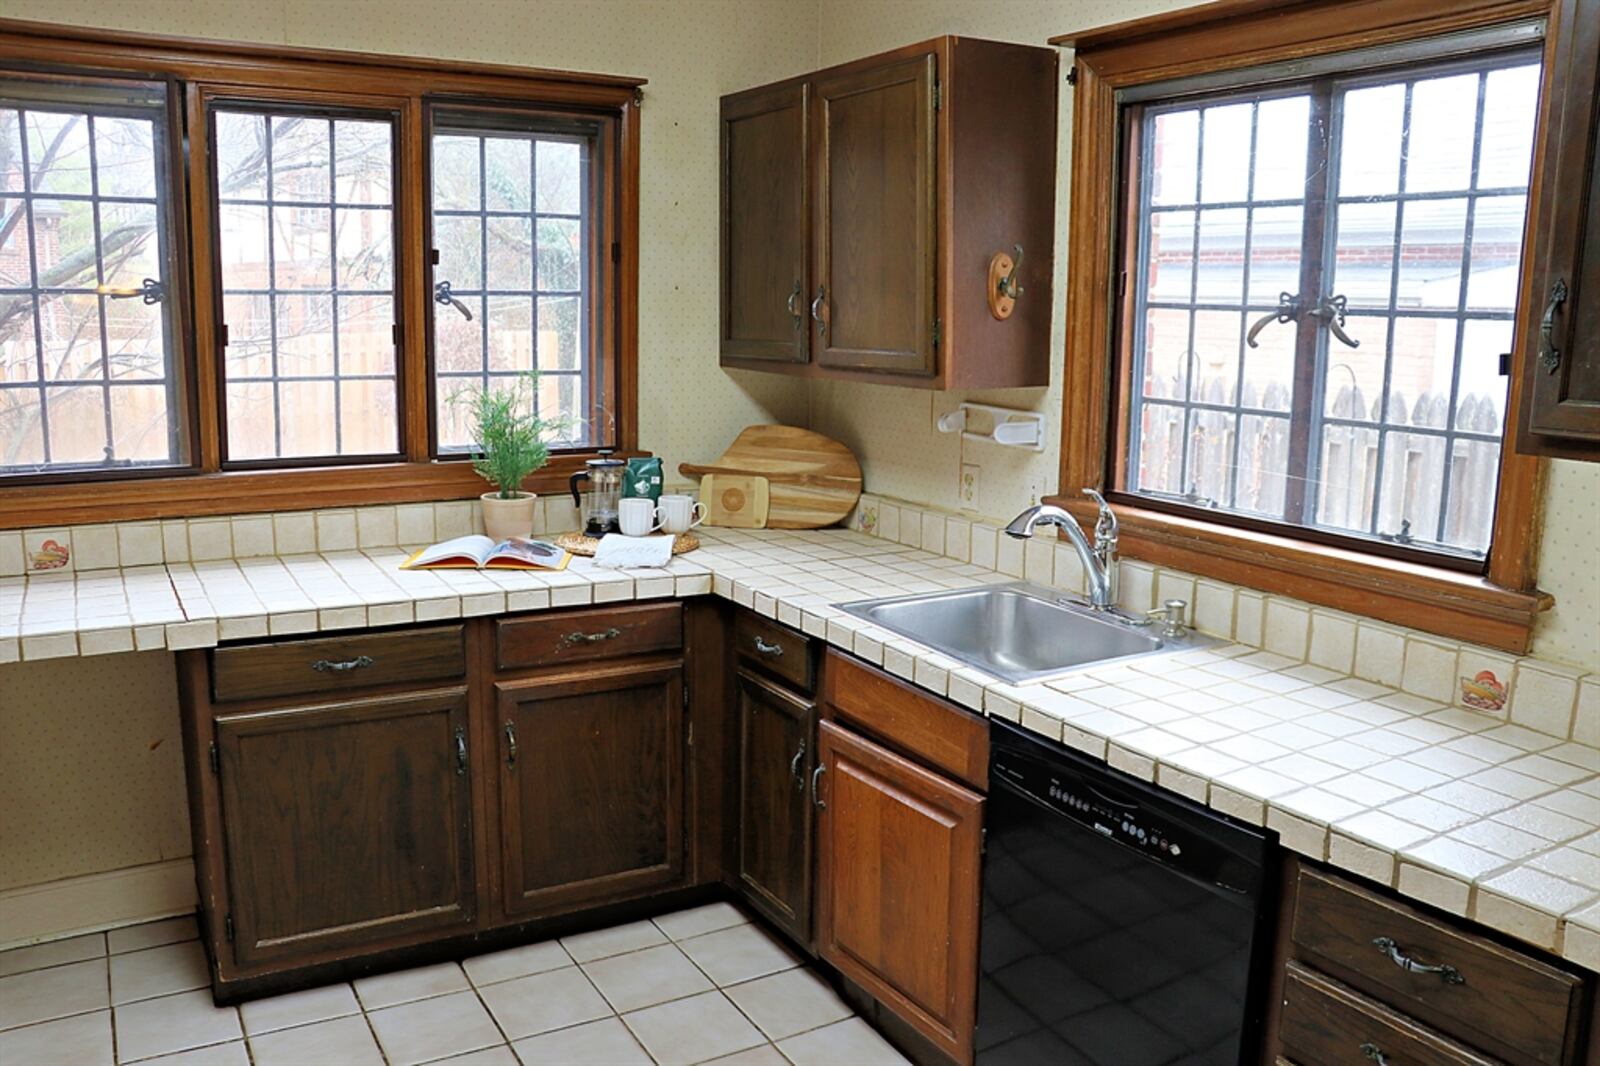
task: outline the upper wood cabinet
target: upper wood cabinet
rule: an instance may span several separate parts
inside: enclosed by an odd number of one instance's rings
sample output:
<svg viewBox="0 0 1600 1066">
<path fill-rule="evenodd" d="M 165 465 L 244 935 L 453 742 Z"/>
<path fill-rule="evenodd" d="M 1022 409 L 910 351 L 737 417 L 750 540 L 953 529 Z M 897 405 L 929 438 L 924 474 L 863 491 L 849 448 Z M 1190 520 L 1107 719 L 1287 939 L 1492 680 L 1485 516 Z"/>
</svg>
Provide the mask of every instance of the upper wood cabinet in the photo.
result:
<svg viewBox="0 0 1600 1066">
<path fill-rule="evenodd" d="M 1530 288 L 1532 301 L 1523 311 L 1523 419 L 1517 430 L 1517 451 L 1600 461 L 1600 0 L 1562 0 L 1551 13 L 1555 52 L 1548 79 L 1551 94 L 1540 176 L 1539 217 L 1533 222 L 1534 274 Z"/>
<path fill-rule="evenodd" d="M 1058 59 L 1054 50 L 955 37 L 946 37 L 722 98 L 721 357 L 724 366 L 943 389 L 1045 386 L 1049 381 Z M 990 310 L 990 263 L 997 252 L 1013 256 L 1023 250 L 1013 281 L 1022 291 L 1006 319 Z"/>
</svg>

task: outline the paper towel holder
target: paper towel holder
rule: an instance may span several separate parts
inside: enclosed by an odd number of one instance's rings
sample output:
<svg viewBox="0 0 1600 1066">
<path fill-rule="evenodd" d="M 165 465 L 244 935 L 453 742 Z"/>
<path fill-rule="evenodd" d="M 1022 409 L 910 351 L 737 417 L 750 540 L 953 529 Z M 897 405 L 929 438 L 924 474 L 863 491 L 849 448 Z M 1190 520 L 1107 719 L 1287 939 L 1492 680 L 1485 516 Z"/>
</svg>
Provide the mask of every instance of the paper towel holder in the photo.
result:
<svg viewBox="0 0 1600 1066">
<path fill-rule="evenodd" d="M 983 441 L 1036 452 L 1044 452 L 1044 414 L 1032 411 L 1022 411 L 963 400 L 956 409 L 938 417 L 937 426 L 941 432 L 960 432 L 965 440 Z M 991 427 L 986 433 L 969 429 L 971 411 L 989 417 Z"/>
</svg>

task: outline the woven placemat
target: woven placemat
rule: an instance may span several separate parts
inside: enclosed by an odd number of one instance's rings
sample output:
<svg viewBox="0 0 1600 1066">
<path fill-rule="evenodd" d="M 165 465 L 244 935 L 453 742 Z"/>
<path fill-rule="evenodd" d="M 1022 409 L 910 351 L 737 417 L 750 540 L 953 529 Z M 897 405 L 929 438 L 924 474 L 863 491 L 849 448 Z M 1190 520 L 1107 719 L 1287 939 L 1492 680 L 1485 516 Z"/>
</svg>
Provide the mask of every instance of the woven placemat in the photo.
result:
<svg viewBox="0 0 1600 1066">
<path fill-rule="evenodd" d="M 575 531 L 561 534 L 554 538 L 554 543 L 575 555 L 590 557 L 594 556 L 600 544 L 600 538 L 592 537 Z M 678 555 L 700 548 L 701 542 L 693 532 L 675 535 L 671 554 Z"/>
</svg>

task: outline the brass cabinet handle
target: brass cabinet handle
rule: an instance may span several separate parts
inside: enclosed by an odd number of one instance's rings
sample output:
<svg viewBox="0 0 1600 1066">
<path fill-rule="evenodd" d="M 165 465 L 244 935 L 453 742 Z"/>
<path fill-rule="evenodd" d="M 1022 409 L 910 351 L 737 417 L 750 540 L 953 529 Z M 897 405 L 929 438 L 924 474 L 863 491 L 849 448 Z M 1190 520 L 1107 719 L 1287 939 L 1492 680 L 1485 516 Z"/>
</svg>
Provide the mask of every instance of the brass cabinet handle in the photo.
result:
<svg viewBox="0 0 1600 1066">
<path fill-rule="evenodd" d="M 783 656 L 784 649 L 781 644 L 767 642 L 759 635 L 754 635 L 754 647 L 759 654 L 775 658 Z"/>
<path fill-rule="evenodd" d="M 1546 308 L 1541 320 L 1540 331 L 1540 348 L 1539 361 L 1548 373 L 1555 373 L 1561 364 L 1562 356 L 1560 349 L 1554 344 L 1555 321 L 1557 316 L 1569 295 L 1567 286 L 1563 278 L 1558 277 L 1552 286 Z"/>
<path fill-rule="evenodd" d="M 820 781 L 826 769 L 826 764 L 819 764 L 813 771 L 811 777 L 811 786 L 812 800 L 815 807 L 819 809 L 826 809 L 826 804 L 820 793 Z"/>
<path fill-rule="evenodd" d="M 457 727 L 454 731 L 454 738 L 456 761 L 456 772 L 458 776 L 464 776 L 467 768 L 467 747 L 464 727 Z"/>
<path fill-rule="evenodd" d="M 518 745 L 514 721 L 508 719 L 504 726 L 504 732 L 507 742 L 507 767 L 514 767 L 518 757 Z"/>
<path fill-rule="evenodd" d="M 806 751 L 806 741 L 802 738 L 798 749 L 791 762 L 790 773 L 796 784 L 797 791 L 804 792 L 805 786 L 805 776 L 802 770 L 802 764 Z"/>
<path fill-rule="evenodd" d="M 591 644 L 618 638 L 622 631 L 614 626 L 603 631 L 594 633 L 574 632 L 568 634 L 563 638 L 565 643 L 572 645 L 587 643 Z"/>
<path fill-rule="evenodd" d="M 825 339 L 829 325 L 821 309 L 826 296 L 825 285 L 819 285 L 816 297 L 811 303 L 811 315 L 814 321 L 818 324 L 820 333 Z"/>
<path fill-rule="evenodd" d="M 1371 1042 L 1364 1042 L 1359 1046 L 1362 1054 L 1378 1066 L 1389 1066 L 1389 1061 L 1385 1053 L 1375 1044 Z"/>
<path fill-rule="evenodd" d="M 803 313 L 798 305 L 802 291 L 802 283 L 797 278 L 786 302 L 786 309 L 793 319 L 793 325 L 796 332 L 800 331 L 803 325 L 804 319 Z"/>
<path fill-rule="evenodd" d="M 1398 967 L 1408 972 L 1424 974 L 1438 974 L 1447 985 L 1465 984 L 1465 977 L 1459 970 L 1449 964 L 1424 964 L 1405 954 L 1400 945 L 1390 937 L 1380 935 L 1371 942 Z"/>
<path fill-rule="evenodd" d="M 375 661 L 371 656 L 361 655 L 353 659 L 341 661 L 332 661 L 325 659 L 318 660 L 311 664 L 312 669 L 319 672 L 334 672 L 341 673 L 371 666 Z"/>
</svg>

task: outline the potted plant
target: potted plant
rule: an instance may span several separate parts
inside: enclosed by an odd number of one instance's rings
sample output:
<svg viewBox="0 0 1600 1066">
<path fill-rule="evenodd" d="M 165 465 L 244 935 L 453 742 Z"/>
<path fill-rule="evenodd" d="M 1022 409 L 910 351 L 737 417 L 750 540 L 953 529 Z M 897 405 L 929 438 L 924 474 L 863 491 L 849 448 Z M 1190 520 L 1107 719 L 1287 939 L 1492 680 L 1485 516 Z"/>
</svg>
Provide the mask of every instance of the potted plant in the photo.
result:
<svg viewBox="0 0 1600 1066">
<path fill-rule="evenodd" d="M 509 390 L 473 390 L 465 396 L 475 447 L 473 457 L 474 470 L 496 489 L 480 495 L 485 533 L 496 540 L 531 535 L 536 494 L 520 489 L 524 479 L 547 464 L 549 453 L 546 437 L 562 430 L 565 421 L 540 418 L 536 407 L 538 373 L 533 371 Z"/>
</svg>

